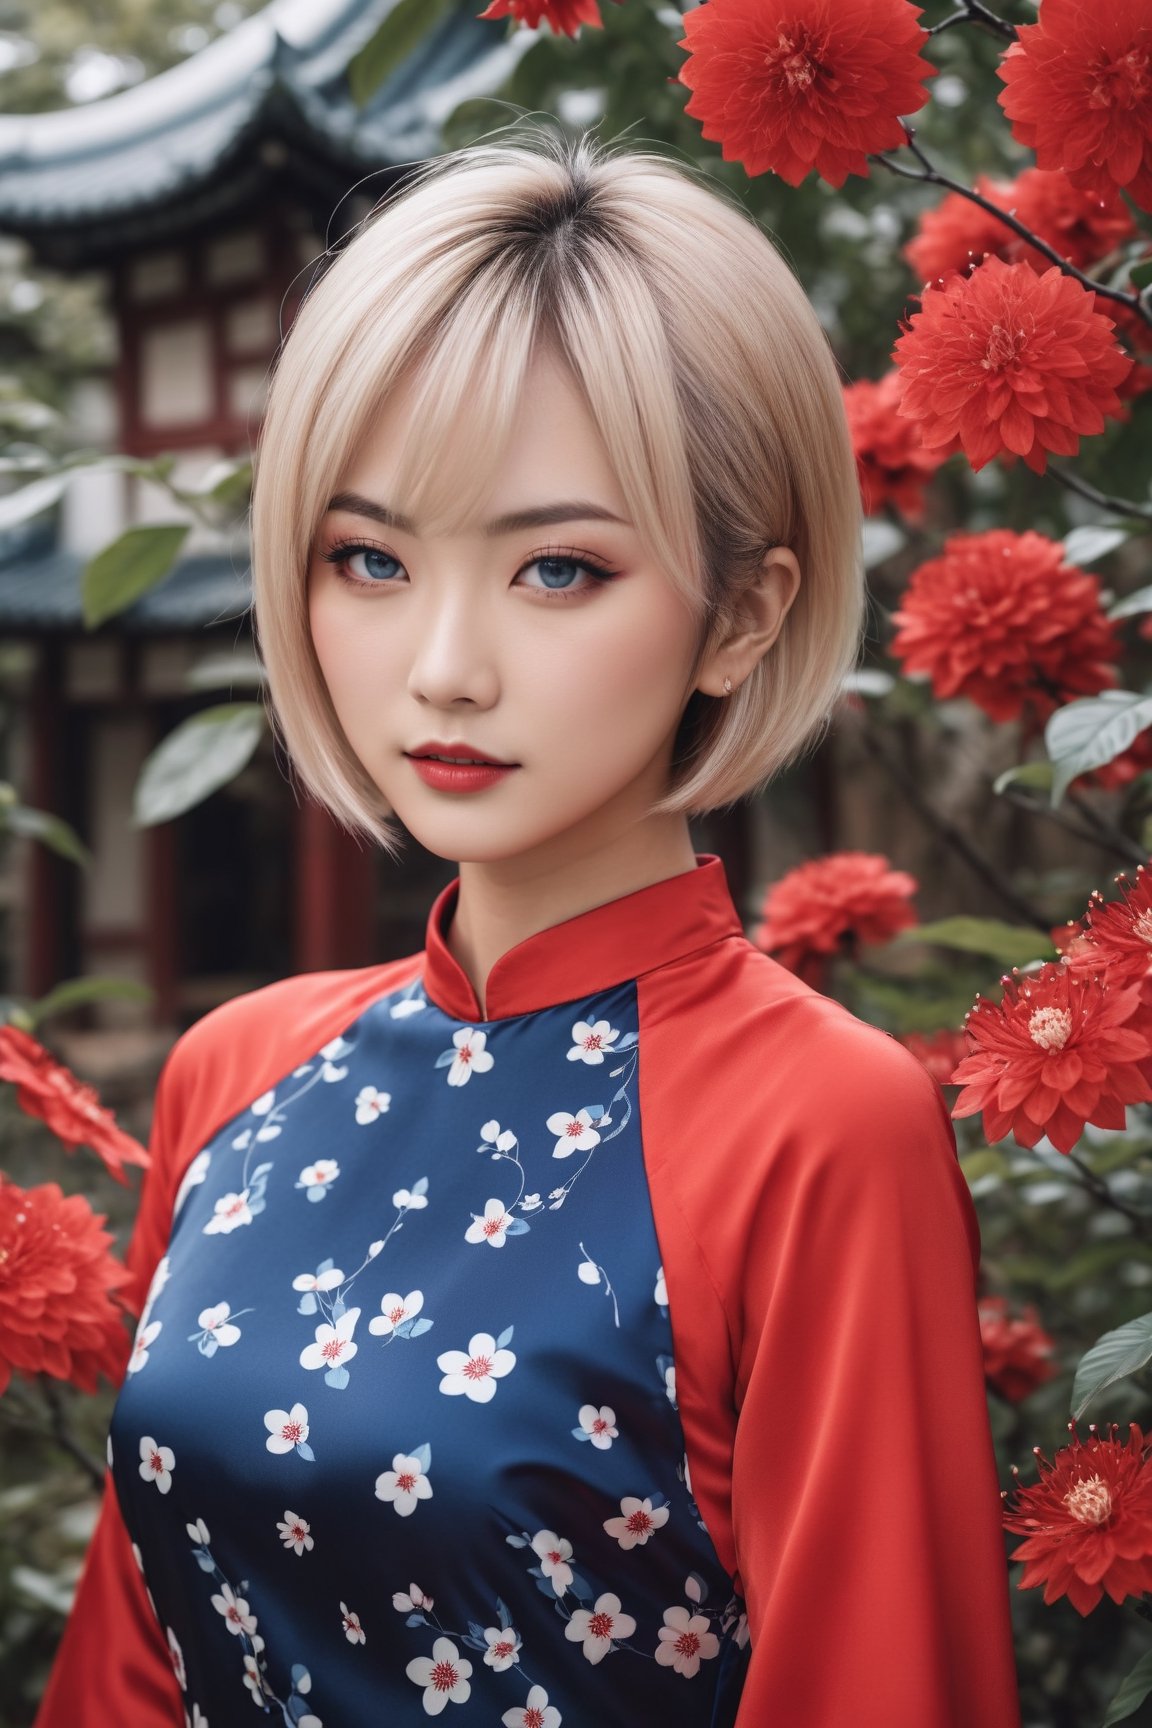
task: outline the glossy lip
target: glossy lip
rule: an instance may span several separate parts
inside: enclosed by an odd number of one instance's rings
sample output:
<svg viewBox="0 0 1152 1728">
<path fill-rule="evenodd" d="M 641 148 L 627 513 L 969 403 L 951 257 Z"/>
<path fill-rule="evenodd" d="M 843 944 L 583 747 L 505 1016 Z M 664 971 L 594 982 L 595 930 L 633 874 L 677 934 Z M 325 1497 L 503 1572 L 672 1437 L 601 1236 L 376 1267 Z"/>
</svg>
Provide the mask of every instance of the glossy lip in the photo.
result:
<svg viewBox="0 0 1152 1728">
<path fill-rule="evenodd" d="M 487 756 L 467 743 L 447 743 L 439 741 L 426 741 L 403 754 L 413 758 L 420 758 L 431 755 L 466 758 L 470 761 L 498 767 L 512 767 L 520 765 Z"/>
</svg>

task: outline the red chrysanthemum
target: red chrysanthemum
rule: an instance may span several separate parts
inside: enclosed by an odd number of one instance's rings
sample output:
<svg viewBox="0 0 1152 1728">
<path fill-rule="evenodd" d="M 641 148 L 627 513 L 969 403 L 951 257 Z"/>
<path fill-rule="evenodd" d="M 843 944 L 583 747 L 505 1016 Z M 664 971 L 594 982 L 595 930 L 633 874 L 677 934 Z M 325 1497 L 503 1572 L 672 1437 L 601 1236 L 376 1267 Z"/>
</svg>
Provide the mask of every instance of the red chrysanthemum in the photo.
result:
<svg viewBox="0 0 1152 1728">
<path fill-rule="evenodd" d="M 1002 452 L 1017 454 L 1036 472 L 1044 472 L 1049 454 L 1075 455 L 1082 436 L 1104 431 L 1105 415 L 1119 416 L 1122 407 L 1116 388 L 1127 378 L 1134 364 L 1115 342 L 1113 321 L 1096 310 L 1096 296 L 1054 265 L 1039 275 L 1027 265 L 989 257 L 967 278 L 956 276 L 923 290 L 920 309 L 906 323 L 893 351 L 902 380 L 900 412 L 919 422 L 925 447 L 962 448 L 976 471 Z"/>
<path fill-rule="evenodd" d="M 855 851 L 842 851 L 806 862 L 786 873 L 767 890 L 754 940 L 763 950 L 800 976 L 817 976 L 828 955 L 853 950 L 858 943 L 885 943 L 900 930 L 918 923 L 917 913 L 909 902 L 920 886 L 912 874 L 893 868 L 886 856 Z"/>
<path fill-rule="evenodd" d="M 997 1005 L 979 995 L 965 1017 L 970 1052 L 958 1065 L 951 1079 L 965 1088 L 950 1112 L 955 1119 L 981 1113 L 987 1139 L 997 1141 L 1011 1133 L 1020 1145 L 1031 1147 L 1045 1134 L 1061 1153 L 1070 1153 L 1087 1122 L 1112 1130 L 1125 1128 L 1125 1104 L 1152 1099 L 1152 1088 L 1144 1068 L 1152 1055 L 1152 1008 L 1143 1000 L 1140 986 L 1115 984 L 1097 973 L 1084 973 L 1061 962 L 1047 962 L 1034 973 L 1005 975 L 1003 1000 Z"/>
<path fill-rule="evenodd" d="M 1073 1442 L 1057 1451 L 1052 1462 L 1035 1446 L 1040 1479 L 1035 1485 L 1014 1485 L 1015 1501 L 1005 1506 L 1004 1528 L 1027 1537 L 1010 1556 L 1026 1565 L 1017 1587 L 1023 1589 L 1043 1584 L 1046 1605 L 1064 1595 L 1083 1616 L 1097 1606 L 1105 1592 L 1119 1606 L 1129 1594 L 1138 1597 L 1152 1589 L 1152 1469 L 1146 1457 L 1144 1437 L 1137 1423 L 1130 1423 L 1127 1443 L 1116 1440 L 1117 1424 L 1110 1424 L 1107 1439 L 1099 1435 L 1091 1423 L 1088 1443 L 1081 1443 L 1074 1423 L 1068 1423 Z"/>
<path fill-rule="evenodd" d="M 865 515 L 873 515 L 890 503 L 912 522 L 923 517 L 925 483 L 947 458 L 940 450 L 924 450 L 916 425 L 898 413 L 900 394 L 896 373 L 890 372 L 878 381 L 862 380 L 844 387 L 843 398 L 855 455 Z"/>
<path fill-rule="evenodd" d="M 684 15 L 685 36 L 677 44 L 691 52 L 678 77 L 693 92 L 684 112 L 702 122 L 702 137 L 721 143 L 723 160 L 741 162 L 750 175 L 772 170 L 794 187 L 813 170 L 835 187 L 842 186 L 848 174 L 867 175 L 869 153 L 900 147 L 906 140 L 899 116 L 919 110 L 929 98 L 923 83 L 937 71 L 920 56 L 928 34 L 917 22 L 923 8 L 906 0 L 709 0 Z"/>
<path fill-rule="evenodd" d="M 1017 139 L 1035 152 L 1040 168 L 1064 170 L 1075 184 L 1102 197 L 1122 187 L 1144 208 L 1152 208 L 1152 17 L 1146 0 L 1107 0 L 1107 4 L 1091 5 L 1082 0 L 1044 0 L 1037 24 L 1022 27 L 1000 62 L 999 75 L 1007 87 L 998 97 Z"/>
<path fill-rule="evenodd" d="M 1056 1374 L 1055 1342 L 1040 1322 L 1034 1306 L 1028 1305 L 1021 1316 L 1009 1317 L 1007 1297 L 995 1295 L 983 1297 L 977 1305 L 983 1348 L 985 1378 L 995 1391 L 1009 1402 L 1020 1402 Z"/>
<path fill-rule="evenodd" d="M 140 1143 L 119 1127 L 111 1113 L 100 1105 L 97 1093 L 57 1060 L 31 1035 L 10 1024 L 0 1025 L 0 1079 L 16 1083 L 19 1107 L 45 1122 L 69 1150 L 86 1145 L 99 1155 L 112 1176 L 126 1184 L 125 1163 L 147 1168 L 150 1156 Z"/>
<path fill-rule="evenodd" d="M 555 34 L 563 33 L 574 38 L 582 24 L 594 27 L 603 27 L 598 0 L 492 0 L 487 8 L 476 16 L 482 19 L 497 19 L 509 17 L 530 28 L 538 27 L 545 20 Z"/>
<path fill-rule="evenodd" d="M 1034 718 L 1046 718 L 1055 708 L 1080 695 L 1094 694 L 1117 682 L 1118 624 L 1104 614 L 1097 577 L 1066 563 L 1062 545 L 1036 533 L 997 529 L 975 534 L 957 534 L 946 540 L 941 554 L 916 568 L 892 617 L 898 628 L 890 647 L 908 673 L 929 674 L 936 697 L 967 696 L 994 719 L 1004 721 L 1019 717 L 1028 703 Z"/>
<path fill-rule="evenodd" d="M 1152 876 L 1143 864 L 1136 867 L 1134 882 L 1119 874 L 1114 880 L 1121 889 L 1120 897 L 1107 903 L 1099 889 L 1092 890 L 1082 922 L 1071 921 L 1053 936 L 1071 968 L 1082 973 L 1106 970 L 1109 983 L 1130 984 L 1145 980 L 1152 962 Z"/>
<path fill-rule="evenodd" d="M 14 1370 L 30 1376 L 41 1372 L 72 1383 L 87 1392 L 96 1392 L 98 1373 L 119 1384 L 132 1348 L 117 1290 L 129 1279 L 126 1269 L 109 1250 L 114 1237 L 102 1228 L 106 1216 L 95 1213 L 83 1195 L 65 1196 L 57 1183 L 48 1183 L 25 1191 L 0 1174 L 0 1395 L 6 1390 Z"/>
<path fill-rule="evenodd" d="M 1136 234 L 1135 224 L 1117 192 L 1103 200 L 1072 185 L 1065 174 L 1028 168 L 1015 181 L 1001 182 L 984 175 L 977 178 L 973 189 L 999 208 L 1015 214 L 1030 230 L 1078 268 L 1087 267 Z M 953 192 L 921 216 L 918 232 L 904 249 L 904 255 L 922 283 L 935 282 L 954 274 L 969 274 L 990 254 L 1009 262 L 1025 262 L 1038 273 L 1048 269 L 1052 262 L 1005 223 L 963 194 Z"/>
<path fill-rule="evenodd" d="M 963 1032 L 952 1028 L 942 1028 L 931 1034 L 912 1032 L 901 1035 L 900 1040 L 941 1085 L 949 1084 L 951 1075 L 956 1065 L 967 1052 L 967 1042 Z"/>
</svg>

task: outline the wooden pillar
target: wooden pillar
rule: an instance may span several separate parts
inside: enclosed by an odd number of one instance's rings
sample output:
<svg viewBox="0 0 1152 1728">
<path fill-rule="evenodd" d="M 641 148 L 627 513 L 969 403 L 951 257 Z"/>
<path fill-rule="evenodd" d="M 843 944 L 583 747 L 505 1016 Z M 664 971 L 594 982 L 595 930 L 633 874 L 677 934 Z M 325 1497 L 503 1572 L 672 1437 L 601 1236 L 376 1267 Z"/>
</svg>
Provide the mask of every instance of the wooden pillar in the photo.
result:
<svg viewBox="0 0 1152 1728">
<path fill-rule="evenodd" d="M 368 841 L 355 842 L 315 801 L 305 798 L 296 809 L 295 908 L 293 942 L 293 970 L 303 972 L 372 964 L 376 958 L 376 851 Z"/>
</svg>

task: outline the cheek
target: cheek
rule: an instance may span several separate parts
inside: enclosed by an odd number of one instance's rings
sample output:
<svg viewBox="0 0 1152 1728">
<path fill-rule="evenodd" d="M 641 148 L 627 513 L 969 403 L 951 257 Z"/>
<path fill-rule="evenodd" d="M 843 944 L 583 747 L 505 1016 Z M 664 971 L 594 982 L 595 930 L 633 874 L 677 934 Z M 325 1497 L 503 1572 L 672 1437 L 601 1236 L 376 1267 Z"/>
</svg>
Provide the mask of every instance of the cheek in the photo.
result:
<svg viewBox="0 0 1152 1728">
<path fill-rule="evenodd" d="M 363 607 L 341 603 L 346 597 L 326 583 L 314 585 L 308 600 L 309 625 L 316 656 L 337 714 L 351 738 L 358 716 L 379 706 L 379 697 L 388 677 L 381 657 L 387 643 L 379 630 L 366 627 Z"/>
</svg>

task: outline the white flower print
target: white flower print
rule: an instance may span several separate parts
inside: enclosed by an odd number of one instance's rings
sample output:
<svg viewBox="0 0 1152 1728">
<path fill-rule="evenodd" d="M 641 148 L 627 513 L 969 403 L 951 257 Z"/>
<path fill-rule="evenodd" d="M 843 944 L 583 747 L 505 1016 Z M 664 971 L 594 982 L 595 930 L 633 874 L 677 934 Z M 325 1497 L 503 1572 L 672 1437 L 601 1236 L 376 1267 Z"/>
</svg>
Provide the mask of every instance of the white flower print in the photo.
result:
<svg viewBox="0 0 1152 1728">
<path fill-rule="evenodd" d="M 166 1627 L 167 1640 L 169 1648 L 169 1655 L 177 1681 L 182 1690 L 187 1690 L 187 1680 L 185 1666 L 180 1643 L 171 1627 Z"/>
<path fill-rule="evenodd" d="M 300 1274 L 292 1280 L 292 1288 L 299 1292 L 325 1292 L 340 1285 L 345 1280 L 342 1270 L 333 1267 L 317 1274 Z"/>
<path fill-rule="evenodd" d="M 248 1205 L 250 1190 L 226 1193 L 215 1201 L 213 1217 L 203 1226 L 203 1233 L 228 1233 L 240 1226 L 250 1224 L 253 1216 Z"/>
<path fill-rule="evenodd" d="M 653 1533 L 667 1522 L 669 1515 L 668 1506 L 653 1507 L 650 1498 L 640 1499 L 633 1496 L 625 1496 L 620 1501 L 621 1515 L 604 1521 L 603 1526 L 606 1532 L 616 1540 L 622 1549 L 629 1550 L 638 1545 L 645 1545 Z"/>
<path fill-rule="evenodd" d="M 657 1272 L 654 1294 L 654 1299 L 657 1305 L 664 1307 L 668 1307 L 668 1298 L 664 1270 L 661 1264 Z"/>
<path fill-rule="evenodd" d="M 258 1664 L 255 1657 L 245 1652 L 243 1659 L 244 1670 L 243 1681 L 252 1694 L 254 1703 L 263 1707 L 264 1702 L 264 1688 Z"/>
<path fill-rule="evenodd" d="M 599 1663 L 612 1647 L 615 1640 L 628 1638 L 637 1629 L 634 1617 L 622 1612 L 620 1598 L 609 1591 L 598 1597 L 592 1610 L 577 1609 L 565 1626 L 566 1639 L 581 1642 L 584 1656 L 593 1664 Z"/>
<path fill-rule="evenodd" d="M 611 1047 L 620 1034 L 618 1029 L 612 1028 L 609 1022 L 601 1019 L 591 1024 L 580 1020 L 573 1025 L 571 1033 L 573 1044 L 567 1054 L 568 1060 L 598 1065 L 604 1062 L 606 1052 L 614 1054 Z"/>
<path fill-rule="evenodd" d="M 185 1709 L 185 1728 L 209 1728 L 208 1718 L 202 1713 L 198 1704 L 194 1702 L 191 1717 Z"/>
<path fill-rule="evenodd" d="M 532 1538 L 531 1547 L 538 1557 L 543 1576 L 550 1581 L 557 1597 L 563 1596 L 572 1581 L 573 1570 L 570 1564 L 573 1554 L 572 1544 L 565 1538 L 561 1538 L 553 1530 L 541 1530 Z"/>
<path fill-rule="evenodd" d="M 293 1404 L 291 1411 L 272 1409 L 265 1413 L 264 1422 L 269 1431 L 265 1446 L 271 1453 L 284 1454 L 298 1447 L 304 1457 L 312 1458 L 311 1448 L 307 1446 L 309 1427 L 306 1407 L 298 1402 Z"/>
<path fill-rule="evenodd" d="M 170 1269 L 170 1257 L 165 1253 L 157 1264 L 151 1279 L 142 1312 L 143 1317 L 148 1316 L 158 1297 L 168 1281 Z"/>
<path fill-rule="evenodd" d="M 593 1446 L 600 1450 L 610 1449 L 613 1440 L 618 1437 L 615 1412 L 612 1408 L 607 1406 L 597 1407 L 587 1404 L 580 1407 L 578 1417 L 581 1435 L 589 1440 Z"/>
<path fill-rule="evenodd" d="M 186 1531 L 189 1538 L 194 1544 L 206 1547 L 210 1547 L 210 1537 L 207 1525 L 202 1518 L 198 1518 L 193 1522 L 186 1524 Z"/>
<path fill-rule="evenodd" d="M 538 1193 L 532 1193 L 523 1195 L 519 1203 L 521 1210 L 525 1212 L 533 1212 L 542 1208 L 543 1203 Z"/>
<path fill-rule="evenodd" d="M 514 1628 L 489 1627 L 484 1630 L 483 1636 L 488 1646 L 484 1656 L 484 1663 L 497 1671 L 503 1671 L 519 1661 L 519 1652 L 522 1640 Z"/>
<path fill-rule="evenodd" d="M 424 1009 L 427 1005 L 426 999 L 420 995 L 403 998 L 390 1007 L 390 1016 L 397 1019 L 406 1018 Z"/>
<path fill-rule="evenodd" d="M 666 1394 L 673 1407 L 677 1407 L 676 1370 L 675 1364 L 673 1363 L 664 1370 L 664 1378 Z"/>
<path fill-rule="evenodd" d="M 372 1318 L 368 1324 L 369 1331 L 376 1336 L 389 1336 L 405 1320 L 418 1314 L 423 1306 L 423 1293 L 416 1289 L 403 1297 L 395 1292 L 386 1293 L 381 1300 L 381 1314 Z"/>
<path fill-rule="evenodd" d="M 350 1610 L 345 1603 L 341 1600 L 340 1609 L 345 1635 L 349 1642 L 364 1644 L 366 1640 L 358 1614 Z"/>
<path fill-rule="evenodd" d="M 204 1182 L 211 1162 L 211 1149 L 203 1149 L 194 1158 L 185 1172 L 175 1198 L 173 1208 L 173 1219 L 180 1212 L 188 1195 L 192 1188 Z M 168 1269 L 165 1263 L 165 1277 Z"/>
<path fill-rule="evenodd" d="M 547 1693 L 543 1687 L 537 1684 L 531 1687 L 524 1707 L 512 1707 L 502 1715 L 501 1722 L 508 1728 L 560 1728 L 562 1717 L 558 1709 L 548 1703 Z"/>
<path fill-rule="evenodd" d="M 547 1118 L 546 1126 L 549 1131 L 558 1137 L 552 1155 L 555 1159 L 569 1157 L 574 1151 L 590 1149 L 599 1143 L 601 1136 L 591 1125 L 591 1117 L 587 1108 L 583 1108 L 574 1115 L 561 1111 L 555 1112 Z"/>
<path fill-rule="evenodd" d="M 328 1189 L 340 1174 L 340 1166 L 335 1159 L 318 1159 L 301 1171 L 296 1186 L 304 1188 L 310 1201 L 318 1201 L 324 1198 Z"/>
<path fill-rule="evenodd" d="M 391 1094 L 380 1090 L 370 1085 L 365 1085 L 358 1091 L 355 1102 L 356 1106 L 355 1117 L 357 1124 L 363 1125 L 373 1123 L 378 1120 L 380 1116 L 388 1111 L 391 1101 Z"/>
<path fill-rule="evenodd" d="M 106 1438 L 106 1458 L 107 1466 L 110 1471 L 113 1467 L 113 1449 L 111 1432 L 109 1432 Z"/>
<path fill-rule="evenodd" d="M 506 1241 L 506 1231 L 509 1224 L 513 1222 L 512 1215 L 506 1211 L 502 1201 L 497 1198 L 488 1198 L 483 1216 L 473 1214 L 473 1222 L 465 1232 L 465 1240 L 474 1244 L 486 1241 L 494 1247 L 502 1247 Z"/>
<path fill-rule="evenodd" d="M 375 1484 L 375 1496 L 383 1501 L 392 1503 L 398 1515 L 407 1517 L 414 1511 L 418 1502 L 432 1497 L 433 1490 L 420 1459 L 406 1454 L 398 1453 L 392 1458 L 392 1469 L 378 1474 Z"/>
<path fill-rule="evenodd" d="M 127 1374 L 139 1371 L 147 1362 L 149 1357 L 149 1348 L 161 1331 L 163 1322 L 159 1321 L 151 1321 L 145 1326 L 138 1328 L 126 1370 Z"/>
<path fill-rule="evenodd" d="M 323 1323 L 315 1328 L 315 1340 L 301 1351 L 299 1359 L 301 1366 L 307 1369 L 332 1369 L 348 1361 L 357 1354 L 358 1348 L 352 1336 L 361 1311 L 359 1307 L 348 1310 L 336 1320 L 335 1324 Z"/>
<path fill-rule="evenodd" d="M 685 1677 L 692 1677 L 698 1672 L 701 1661 L 715 1657 L 719 1649 L 719 1639 L 709 1626 L 708 1619 L 702 1615 L 693 1615 L 681 1605 L 665 1609 L 663 1617 L 665 1623 L 658 1631 L 659 1642 L 654 1654 L 658 1664 L 672 1668 Z"/>
<path fill-rule="evenodd" d="M 310 1524 L 291 1510 L 285 1510 L 283 1521 L 277 1521 L 277 1527 L 281 1540 L 286 1548 L 293 1549 L 297 1555 L 302 1555 L 306 1550 L 311 1551 L 314 1546 L 314 1539 L 310 1533 Z"/>
<path fill-rule="evenodd" d="M 175 1462 L 173 1450 L 165 1446 L 158 1446 L 156 1441 L 151 1436 L 141 1437 L 139 1445 L 140 1457 L 139 1473 L 145 1481 L 154 1481 L 159 1491 L 165 1495 L 170 1489 L 172 1479 L 171 1474 Z"/>
<path fill-rule="evenodd" d="M 408 1662 L 405 1673 L 416 1684 L 424 1688 L 423 1708 L 428 1715 L 438 1715 L 445 1709 L 448 1701 L 463 1703 L 470 1697 L 471 1687 L 468 1677 L 472 1670 L 472 1664 L 459 1656 L 456 1644 L 449 1638 L 442 1636 L 434 1641 L 432 1657 L 417 1657 Z"/>
<path fill-rule="evenodd" d="M 211 1602 L 224 1619 L 229 1631 L 237 1635 L 242 1631 L 249 1636 L 255 1632 L 258 1622 L 257 1618 L 250 1610 L 247 1600 L 241 1596 L 237 1596 L 230 1585 L 226 1582 L 221 1585 L 220 1593 L 212 1595 Z"/>
<path fill-rule="evenodd" d="M 429 1204 L 425 1194 L 402 1188 L 392 1194 L 392 1205 L 402 1210 L 424 1208 Z"/>
<path fill-rule="evenodd" d="M 353 1045 L 339 1035 L 321 1048 L 319 1053 L 322 1059 L 321 1077 L 324 1082 L 333 1083 L 345 1078 L 348 1072 L 347 1067 L 337 1067 L 338 1059 L 353 1050 Z"/>
<path fill-rule="evenodd" d="M 517 1360 L 515 1353 L 498 1345 L 496 1339 L 489 1333 L 477 1333 L 470 1338 L 468 1352 L 452 1350 L 441 1353 L 437 1358 L 437 1365 L 444 1372 L 438 1390 L 447 1395 L 465 1395 L 475 1402 L 489 1402 L 496 1393 L 496 1380 L 511 1372 Z M 511 1331 L 510 1327 L 501 1337 L 506 1340 Z"/>
<path fill-rule="evenodd" d="M 394 1592 L 392 1599 L 394 1608 L 401 1612 L 431 1610 L 434 1604 L 434 1598 L 426 1595 L 415 1583 L 411 1583 L 408 1592 Z"/>
<path fill-rule="evenodd" d="M 480 1132 L 482 1140 L 495 1145 L 496 1149 L 501 1152 L 506 1152 L 512 1149 L 516 1144 L 516 1136 L 509 1130 L 501 1130 L 498 1120 L 492 1119 L 482 1126 Z"/>
<path fill-rule="evenodd" d="M 487 1033 L 466 1027 L 457 1030 L 451 1038 L 456 1052 L 449 1068 L 447 1079 L 450 1086 L 462 1086 L 468 1082 L 473 1072 L 480 1073 L 489 1071 L 494 1066 L 494 1056 L 486 1049 Z"/>
<path fill-rule="evenodd" d="M 201 1311 L 198 1317 L 198 1324 L 221 1348 L 233 1345 L 241 1337 L 241 1329 L 230 1320 L 230 1304 L 225 1300 Z"/>
</svg>

